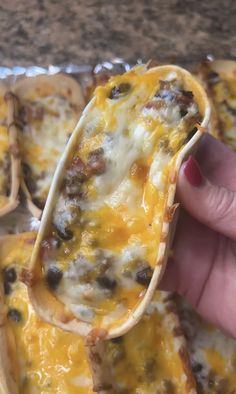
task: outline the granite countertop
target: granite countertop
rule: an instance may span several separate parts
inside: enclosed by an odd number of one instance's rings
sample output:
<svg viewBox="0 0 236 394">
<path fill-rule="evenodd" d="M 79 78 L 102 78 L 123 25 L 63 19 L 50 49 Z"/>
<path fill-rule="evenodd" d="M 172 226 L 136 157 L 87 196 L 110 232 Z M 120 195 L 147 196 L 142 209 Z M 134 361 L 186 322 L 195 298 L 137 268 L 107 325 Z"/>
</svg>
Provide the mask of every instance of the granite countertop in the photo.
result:
<svg viewBox="0 0 236 394">
<path fill-rule="evenodd" d="M 8 0 L 0 3 L 0 26 L 1 38 L 0 47 L 1 65 L 11 67 L 15 65 L 25 66 L 34 64 L 43 65 L 67 63 L 87 64 L 110 59 L 114 57 L 121 57 L 128 61 L 135 62 L 139 57 L 144 60 L 153 59 L 159 59 L 166 61 L 185 60 L 196 61 L 209 54 L 219 58 L 229 58 L 236 57 L 236 30 L 235 26 L 236 2 L 232 0 L 212 0 L 204 2 L 196 0 L 118 0 L 30 0 Z"/>
</svg>

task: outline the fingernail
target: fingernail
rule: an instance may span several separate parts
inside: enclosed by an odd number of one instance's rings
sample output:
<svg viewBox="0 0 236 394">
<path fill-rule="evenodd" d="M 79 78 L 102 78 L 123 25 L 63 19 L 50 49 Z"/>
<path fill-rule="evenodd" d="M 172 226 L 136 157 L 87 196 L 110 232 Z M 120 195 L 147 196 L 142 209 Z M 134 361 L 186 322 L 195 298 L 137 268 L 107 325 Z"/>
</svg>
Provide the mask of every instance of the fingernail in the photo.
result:
<svg viewBox="0 0 236 394">
<path fill-rule="evenodd" d="M 201 186 L 202 182 L 203 184 L 203 177 L 201 171 L 197 162 L 193 157 L 194 156 L 189 156 L 188 160 L 183 164 L 184 168 L 183 169 L 185 175 L 188 181 L 192 186 L 197 187 Z"/>
</svg>

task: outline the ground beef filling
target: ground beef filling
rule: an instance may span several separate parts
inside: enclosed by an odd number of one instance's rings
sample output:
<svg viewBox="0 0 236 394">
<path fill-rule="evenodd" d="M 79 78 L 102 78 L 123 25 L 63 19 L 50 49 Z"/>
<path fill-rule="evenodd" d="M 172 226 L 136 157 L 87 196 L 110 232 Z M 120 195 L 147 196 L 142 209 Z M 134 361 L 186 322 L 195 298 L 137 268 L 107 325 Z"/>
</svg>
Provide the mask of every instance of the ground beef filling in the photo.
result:
<svg viewBox="0 0 236 394">
<path fill-rule="evenodd" d="M 124 306 L 128 301 L 121 294 L 123 289 L 135 289 L 136 294 L 140 293 L 149 285 L 153 275 L 153 269 L 145 257 L 145 252 L 143 246 L 141 255 L 128 257 L 120 262 L 123 255 L 115 252 L 103 245 L 107 245 L 98 234 L 102 231 L 102 218 L 96 217 L 96 192 L 94 199 L 90 200 L 92 187 L 94 187 L 94 178 L 109 174 L 111 155 L 107 157 L 106 144 L 104 146 L 83 154 L 79 151 L 72 158 L 66 170 L 56 205 L 54 209 L 52 224 L 48 235 L 41 244 L 44 263 L 46 285 L 51 289 L 58 292 L 58 296 L 64 297 L 63 290 L 60 294 L 60 285 L 63 279 L 62 287 L 66 288 L 66 281 L 68 277 L 74 284 L 76 289 L 74 295 L 68 289 L 67 300 L 72 297 L 76 306 L 81 305 L 91 307 L 96 303 L 94 309 L 99 308 L 99 302 L 111 298 Z M 179 149 L 190 140 L 197 131 L 196 123 L 200 122 L 201 118 L 194 100 L 193 92 L 181 88 L 179 81 L 160 81 L 160 86 L 154 97 L 144 105 L 143 110 L 154 110 L 154 116 L 160 116 L 161 123 L 166 125 L 166 129 L 158 141 L 158 147 L 164 158 L 160 166 L 165 165 L 165 160 L 170 160 Z M 126 82 L 112 88 L 107 96 L 109 100 L 121 100 L 125 96 L 129 95 L 132 90 L 132 86 Z M 64 271 L 60 269 L 60 261 L 57 266 L 57 256 L 64 255 L 72 256 L 68 266 Z M 169 135 L 179 127 L 181 138 L 175 145 L 171 146 Z M 170 125 L 164 121 L 173 108 L 175 112 Z M 145 180 L 147 180 L 149 168 L 145 168 Z M 95 218 L 88 216 L 94 210 Z M 94 208 L 90 208 L 90 201 L 95 204 Z M 98 185 L 100 180 L 95 179 Z M 105 230 L 104 237 L 108 235 Z M 160 172 L 164 169 L 160 167 Z M 138 245 L 134 245 L 138 250 Z M 84 255 L 83 248 L 86 250 Z"/>
</svg>

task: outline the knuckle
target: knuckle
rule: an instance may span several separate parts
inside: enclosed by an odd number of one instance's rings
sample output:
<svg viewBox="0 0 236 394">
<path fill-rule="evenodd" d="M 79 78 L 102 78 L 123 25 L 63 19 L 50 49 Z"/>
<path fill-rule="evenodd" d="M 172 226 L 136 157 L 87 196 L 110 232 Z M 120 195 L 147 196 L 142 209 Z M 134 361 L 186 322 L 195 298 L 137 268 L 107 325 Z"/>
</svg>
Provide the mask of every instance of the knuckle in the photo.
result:
<svg viewBox="0 0 236 394">
<path fill-rule="evenodd" d="M 220 221 L 228 217 L 230 217 L 235 216 L 236 212 L 236 193 L 233 192 L 222 187 L 218 187 L 216 190 L 212 189 L 208 196 L 209 215 L 213 217 L 215 221 Z"/>
</svg>

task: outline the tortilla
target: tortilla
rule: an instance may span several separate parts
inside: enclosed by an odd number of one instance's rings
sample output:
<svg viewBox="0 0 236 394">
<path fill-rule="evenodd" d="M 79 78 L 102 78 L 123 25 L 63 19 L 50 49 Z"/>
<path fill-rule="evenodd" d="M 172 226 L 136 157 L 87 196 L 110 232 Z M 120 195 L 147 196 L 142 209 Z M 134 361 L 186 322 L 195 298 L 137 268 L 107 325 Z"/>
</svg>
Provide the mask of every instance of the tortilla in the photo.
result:
<svg viewBox="0 0 236 394">
<path fill-rule="evenodd" d="M 195 147 L 203 132 L 207 131 L 210 109 L 206 94 L 200 85 L 187 71 L 176 66 L 162 66 L 147 70 L 145 66 L 139 66 L 120 76 L 112 77 L 107 84 L 96 89 L 94 97 L 85 109 L 58 165 L 51 187 L 29 268 L 25 273 L 24 280 L 28 286 L 30 299 L 38 315 L 47 322 L 72 332 L 107 339 L 123 335 L 138 322 L 149 303 L 164 271 L 170 244 L 174 231 L 178 210 L 174 200 L 177 176 L 182 161 Z"/>
<path fill-rule="evenodd" d="M 100 341 L 90 346 L 88 354 L 93 374 L 95 389 L 98 393 L 107 394 L 115 393 L 118 394 L 153 394 L 160 393 L 167 394 L 172 393 L 187 394 L 192 394 L 196 393 L 196 383 L 192 372 L 186 342 L 180 324 L 173 297 L 170 293 L 162 292 L 158 291 L 151 302 L 139 323 L 123 336 L 109 341 Z"/>
<path fill-rule="evenodd" d="M 14 92 L 17 96 L 19 100 L 19 111 L 18 118 L 19 138 L 22 160 L 22 170 L 23 176 L 22 185 L 22 189 L 27 199 L 29 209 L 35 217 L 39 217 L 44 207 L 47 196 L 55 169 L 59 159 L 74 128 L 79 118 L 85 104 L 80 85 L 73 79 L 65 75 L 59 74 L 54 75 L 42 75 L 23 79 L 16 83 L 14 87 Z"/>
<path fill-rule="evenodd" d="M 20 179 L 20 160 L 16 127 L 14 121 L 16 110 L 16 99 L 13 94 L 12 95 L 2 83 L 0 86 L 0 217 L 5 215 L 15 209 L 19 203 L 18 198 L 18 194 Z"/>
<path fill-rule="evenodd" d="M 203 63 L 200 69 L 200 75 L 209 95 L 212 106 L 212 114 L 210 124 L 211 125 L 210 129 L 213 135 L 220 139 L 234 150 L 236 150 L 236 61 L 226 60 L 215 60 Z"/>
<path fill-rule="evenodd" d="M 203 320 L 180 296 L 178 299 L 178 311 L 182 327 L 187 340 L 187 344 L 190 356 L 191 367 L 196 379 L 198 393 L 207 393 L 211 394 L 216 393 L 234 393 L 236 385 L 236 340 L 228 336 L 211 324 Z"/>
<path fill-rule="evenodd" d="M 36 234 L 31 232 L 18 235 L 9 235 L 0 238 L 1 286 L 4 285 L 4 292 L 1 296 L 0 310 L 2 319 L 0 329 L 0 394 L 40 394 L 44 392 L 53 394 L 57 393 L 70 394 L 92 394 L 92 380 L 87 361 L 84 343 L 83 339 L 42 322 L 35 314 L 28 298 L 26 287 L 20 280 L 21 270 L 29 261 L 35 239 Z"/>
</svg>

